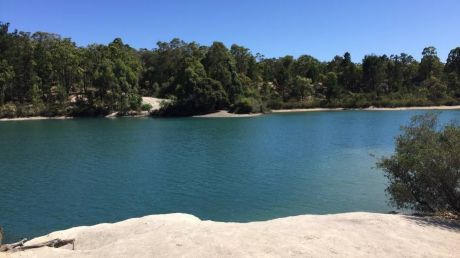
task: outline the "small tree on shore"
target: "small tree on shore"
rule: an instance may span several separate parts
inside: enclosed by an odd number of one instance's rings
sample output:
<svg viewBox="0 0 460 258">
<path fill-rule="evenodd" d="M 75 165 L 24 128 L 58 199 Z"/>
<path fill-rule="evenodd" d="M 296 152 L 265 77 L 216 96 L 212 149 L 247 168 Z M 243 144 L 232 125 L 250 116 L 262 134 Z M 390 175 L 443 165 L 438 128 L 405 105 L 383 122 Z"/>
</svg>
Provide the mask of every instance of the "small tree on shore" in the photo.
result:
<svg viewBox="0 0 460 258">
<path fill-rule="evenodd" d="M 403 133 L 396 138 L 396 146 L 395 153 L 389 157 L 384 157 L 378 161 L 377 166 L 382 169 L 389 181 L 389 185 L 386 190 L 390 197 L 390 202 L 398 208 L 408 208 L 423 212 L 452 212 L 460 214 L 460 126 L 453 122 L 443 126 L 439 125 L 438 115 L 434 113 L 428 113 L 423 115 L 414 116 L 408 126 L 402 127 Z"/>
</svg>

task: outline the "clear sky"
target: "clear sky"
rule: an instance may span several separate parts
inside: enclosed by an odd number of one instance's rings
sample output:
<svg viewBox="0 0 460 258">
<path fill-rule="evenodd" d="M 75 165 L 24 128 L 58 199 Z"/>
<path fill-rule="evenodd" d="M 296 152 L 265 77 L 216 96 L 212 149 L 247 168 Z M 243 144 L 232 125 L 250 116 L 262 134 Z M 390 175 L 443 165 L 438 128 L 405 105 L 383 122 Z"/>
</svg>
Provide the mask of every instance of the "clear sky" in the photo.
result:
<svg viewBox="0 0 460 258">
<path fill-rule="evenodd" d="M 288 54 L 296 56 L 303 54 L 310 54 L 321 60 L 330 60 L 336 55 L 349 51 L 354 61 L 360 61 L 365 54 L 398 54 L 402 52 L 410 54 L 419 60 L 423 47 L 431 45 L 435 46 L 441 59 L 445 61 L 449 51 L 455 47 L 460 46 L 460 0 L 326 0 L 322 1 L 258 0 L 235 0 L 229 1 L 207 0 L 165 0 L 161 1 L 133 0 L 118 1 L 78 0 L 0 0 L 0 21 L 11 23 L 11 27 L 30 32 L 39 31 L 54 32 L 66 37 L 70 37 L 79 45 L 86 45 L 90 43 L 108 43 L 118 36 L 135 48 L 154 48 L 157 41 L 168 41 L 175 37 L 208 45 L 214 41 L 222 41 L 228 46 L 234 43 L 243 45 L 268 57 L 276 57 Z"/>
</svg>

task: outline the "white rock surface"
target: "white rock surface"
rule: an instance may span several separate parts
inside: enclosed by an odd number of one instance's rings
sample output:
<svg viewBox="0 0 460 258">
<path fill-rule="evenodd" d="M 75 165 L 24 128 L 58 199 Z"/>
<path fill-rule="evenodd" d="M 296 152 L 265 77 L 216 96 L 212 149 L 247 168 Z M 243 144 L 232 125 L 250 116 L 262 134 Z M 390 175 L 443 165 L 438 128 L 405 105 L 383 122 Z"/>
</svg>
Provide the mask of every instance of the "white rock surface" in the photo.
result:
<svg viewBox="0 0 460 258">
<path fill-rule="evenodd" d="M 75 238 L 75 250 L 69 250 L 70 245 L 57 249 L 48 247 L 3 255 L 7 257 L 167 257 L 460 257 L 460 229 L 456 223 L 446 224 L 441 221 L 433 221 L 423 218 L 400 215 L 380 214 L 358 212 L 330 215 L 304 215 L 261 222 L 239 223 L 231 223 L 203 221 L 191 215 L 181 214 L 155 215 L 132 219 L 112 224 L 78 227 L 56 232 L 32 240 L 28 243 L 36 243 L 56 238 L 66 239 Z"/>
</svg>

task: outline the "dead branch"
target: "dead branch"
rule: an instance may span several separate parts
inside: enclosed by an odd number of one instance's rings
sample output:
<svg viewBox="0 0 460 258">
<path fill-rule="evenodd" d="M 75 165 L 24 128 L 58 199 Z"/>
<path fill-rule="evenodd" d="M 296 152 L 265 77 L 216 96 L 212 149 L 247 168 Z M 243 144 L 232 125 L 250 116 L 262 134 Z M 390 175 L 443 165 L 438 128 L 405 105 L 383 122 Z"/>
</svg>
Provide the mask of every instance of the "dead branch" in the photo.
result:
<svg viewBox="0 0 460 258">
<path fill-rule="evenodd" d="M 30 245 L 25 246 L 24 243 L 28 240 L 24 239 L 19 242 L 13 244 L 5 245 L 0 246 L 0 252 L 14 251 L 22 251 L 30 249 L 38 248 L 47 246 L 48 247 L 58 248 L 69 244 L 72 244 L 72 250 L 74 250 L 74 245 L 75 239 L 65 239 L 63 240 L 59 239 L 55 239 L 41 243 Z"/>
<path fill-rule="evenodd" d="M 0 252 L 3 252 L 10 251 L 16 248 L 20 247 L 24 245 L 24 243 L 28 241 L 26 238 L 25 238 L 20 241 L 12 244 L 10 244 L 0 245 Z"/>
</svg>

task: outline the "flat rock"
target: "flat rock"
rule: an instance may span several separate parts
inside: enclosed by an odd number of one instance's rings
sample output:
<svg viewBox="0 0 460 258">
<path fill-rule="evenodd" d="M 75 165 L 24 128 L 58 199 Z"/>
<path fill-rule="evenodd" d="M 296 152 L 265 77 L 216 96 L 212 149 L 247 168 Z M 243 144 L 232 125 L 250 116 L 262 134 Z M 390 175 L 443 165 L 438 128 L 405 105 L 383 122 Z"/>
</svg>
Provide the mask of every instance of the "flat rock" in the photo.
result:
<svg viewBox="0 0 460 258">
<path fill-rule="evenodd" d="M 454 222 L 402 215 L 382 214 L 357 212 L 331 215 L 303 215 L 260 222 L 240 223 L 231 223 L 203 221 L 191 215 L 182 214 L 155 215 L 121 221 L 117 223 L 78 227 L 56 232 L 32 240 L 28 243 L 38 243 L 56 238 L 67 239 L 75 238 L 75 250 L 70 250 L 71 245 L 57 249 L 48 247 L 1 255 L 9 257 L 176 257 L 460 257 L 460 225 Z"/>
</svg>

